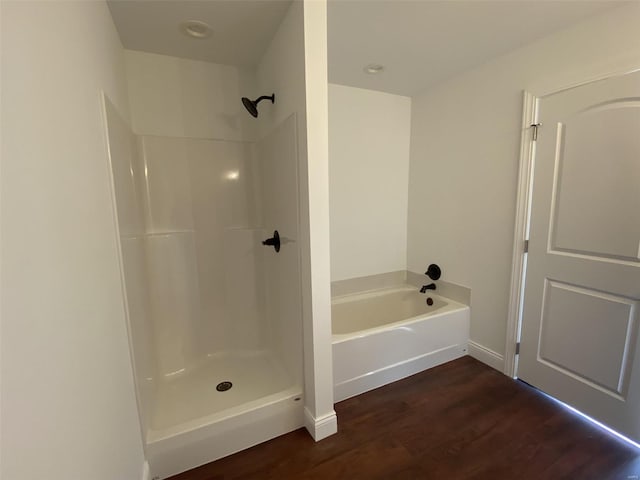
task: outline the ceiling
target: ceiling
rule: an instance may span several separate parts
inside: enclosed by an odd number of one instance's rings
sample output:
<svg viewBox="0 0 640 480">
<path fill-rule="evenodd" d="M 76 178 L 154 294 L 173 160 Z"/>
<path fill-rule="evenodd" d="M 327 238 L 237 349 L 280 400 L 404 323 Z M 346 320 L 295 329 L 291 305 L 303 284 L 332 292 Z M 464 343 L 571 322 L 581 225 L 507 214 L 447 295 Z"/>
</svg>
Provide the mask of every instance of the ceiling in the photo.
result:
<svg viewBox="0 0 640 480">
<path fill-rule="evenodd" d="M 410 96 L 454 75 L 588 17 L 630 2 L 574 0 L 570 1 L 518 0 L 485 1 L 479 0 L 457 1 L 405 0 L 329 0 L 328 27 L 329 81 L 335 83 Z M 363 67 L 372 63 L 385 65 L 385 71 L 377 75 L 364 74 Z"/>
<path fill-rule="evenodd" d="M 277 29 L 292 0 L 201 0 L 197 1 L 183 0 L 109 0 L 108 5 L 124 48 L 218 63 L 246 67 L 256 65 Z M 189 20 L 203 21 L 212 27 L 213 33 L 209 38 L 195 39 L 188 36 L 180 30 L 180 24 Z"/>
<path fill-rule="evenodd" d="M 454 75 L 588 17 L 631 2 L 577 0 L 328 0 L 329 82 L 405 95 L 412 95 Z M 108 4 L 124 48 L 244 67 L 256 66 L 293 0 L 109 0 Z M 180 24 L 188 20 L 204 21 L 212 27 L 214 33 L 206 39 L 193 39 L 180 30 Z M 385 65 L 385 72 L 370 76 L 363 71 L 364 66 L 373 63 Z"/>
</svg>

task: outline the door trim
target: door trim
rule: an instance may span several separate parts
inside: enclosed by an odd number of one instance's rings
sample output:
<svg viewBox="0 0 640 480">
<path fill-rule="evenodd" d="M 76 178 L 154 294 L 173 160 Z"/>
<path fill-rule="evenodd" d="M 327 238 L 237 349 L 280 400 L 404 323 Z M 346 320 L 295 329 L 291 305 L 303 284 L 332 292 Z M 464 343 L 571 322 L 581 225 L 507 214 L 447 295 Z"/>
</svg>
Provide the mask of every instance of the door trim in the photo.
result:
<svg viewBox="0 0 640 480">
<path fill-rule="evenodd" d="M 503 373 L 512 378 L 517 378 L 517 361 L 516 346 L 520 339 L 522 305 L 524 298 L 524 277 L 526 273 L 525 248 L 524 243 L 528 236 L 528 230 L 530 213 L 531 191 L 533 176 L 533 165 L 535 154 L 535 143 L 531 126 L 538 123 L 538 107 L 540 99 L 555 94 L 591 83 L 638 72 L 640 68 L 635 68 L 611 72 L 595 77 L 541 93 L 537 96 L 528 91 L 523 90 L 523 108 L 516 207 L 509 302 L 507 322 Z"/>
<path fill-rule="evenodd" d="M 521 132 L 521 137 L 515 223 L 513 246 L 511 279 L 504 361 L 504 374 L 515 379 L 517 371 L 516 345 L 520 337 L 520 325 L 521 307 L 523 300 L 523 280 L 526 266 L 525 261 L 525 241 L 528 237 L 528 229 L 533 161 L 535 153 L 535 145 L 532 125 L 537 123 L 538 97 L 527 91 L 523 91 L 523 110 Z"/>
</svg>

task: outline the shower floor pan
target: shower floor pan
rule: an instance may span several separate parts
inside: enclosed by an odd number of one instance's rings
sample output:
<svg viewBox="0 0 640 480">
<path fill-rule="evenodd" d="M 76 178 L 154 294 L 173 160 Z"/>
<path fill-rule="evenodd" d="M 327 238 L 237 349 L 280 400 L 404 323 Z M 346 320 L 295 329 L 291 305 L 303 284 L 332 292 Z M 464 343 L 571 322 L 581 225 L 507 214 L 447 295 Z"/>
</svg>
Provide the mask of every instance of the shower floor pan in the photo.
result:
<svg viewBox="0 0 640 480">
<path fill-rule="evenodd" d="M 214 460 L 301 427 L 303 422 L 302 386 L 294 384 L 276 358 L 268 352 L 240 353 L 215 355 L 185 374 L 162 380 L 157 387 L 155 410 L 151 420 L 151 427 L 147 433 L 147 448 L 152 474 L 163 478 Z M 217 391 L 217 385 L 227 381 L 232 383 L 232 387 L 225 391 Z"/>
</svg>

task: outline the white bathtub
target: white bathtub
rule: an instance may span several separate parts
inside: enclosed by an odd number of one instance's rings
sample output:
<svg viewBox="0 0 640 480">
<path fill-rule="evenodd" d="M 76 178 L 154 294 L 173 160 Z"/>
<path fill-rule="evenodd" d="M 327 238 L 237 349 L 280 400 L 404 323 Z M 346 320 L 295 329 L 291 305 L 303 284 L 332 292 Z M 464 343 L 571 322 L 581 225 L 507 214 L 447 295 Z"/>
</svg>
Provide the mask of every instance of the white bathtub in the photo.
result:
<svg viewBox="0 0 640 480">
<path fill-rule="evenodd" d="M 470 307 L 432 293 L 422 294 L 414 286 L 400 286 L 381 290 L 334 297 L 332 301 L 333 357 L 334 381 L 334 401 L 340 401 L 414 374 L 432 367 L 466 355 L 469 332 Z M 429 296 L 435 301 L 431 307 L 425 303 Z"/>
</svg>

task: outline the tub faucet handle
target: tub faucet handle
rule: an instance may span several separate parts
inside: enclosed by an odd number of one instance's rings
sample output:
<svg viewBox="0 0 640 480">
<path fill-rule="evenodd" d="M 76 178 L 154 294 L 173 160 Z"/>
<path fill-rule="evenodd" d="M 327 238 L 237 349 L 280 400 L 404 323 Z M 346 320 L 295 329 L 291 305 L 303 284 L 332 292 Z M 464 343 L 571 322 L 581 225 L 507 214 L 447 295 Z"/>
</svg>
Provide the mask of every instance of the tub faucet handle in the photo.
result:
<svg viewBox="0 0 640 480">
<path fill-rule="evenodd" d="M 432 280 L 438 280 L 441 276 L 441 270 L 439 266 L 435 264 L 430 264 L 425 274 L 426 275 Z"/>
<path fill-rule="evenodd" d="M 436 286 L 435 283 L 431 283 L 431 284 L 421 286 L 420 293 L 424 293 L 428 290 L 436 290 Z"/>
</svg>

